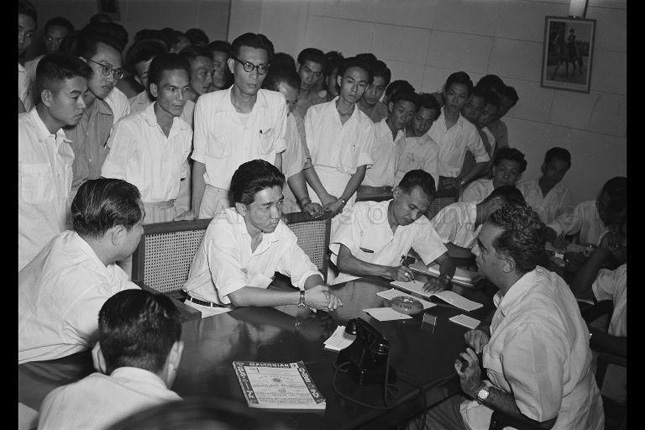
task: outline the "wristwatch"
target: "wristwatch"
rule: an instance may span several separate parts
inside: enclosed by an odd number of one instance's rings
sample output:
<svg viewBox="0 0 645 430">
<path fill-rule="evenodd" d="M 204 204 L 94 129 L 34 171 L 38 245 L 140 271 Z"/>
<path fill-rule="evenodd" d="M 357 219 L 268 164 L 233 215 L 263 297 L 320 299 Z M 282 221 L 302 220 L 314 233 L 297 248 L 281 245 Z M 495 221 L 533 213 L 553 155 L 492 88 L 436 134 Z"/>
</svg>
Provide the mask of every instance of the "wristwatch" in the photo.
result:
<svg viewBox="0 0 645 430">
<path fill-rule="evenodd" d="M 297 306 L 301 308 L 302 308 L 306 307 L 305 298 L 305 291 L 303 290 L 300 291 L 300 296 L 298 305 Z"/>
<path fill-rule="evenodd" d="M 487 386 L 485 385 L 477 391 L 476 397 L 476 401 L 480 404 L 482 404 L 488 397 L 490 393 Z"/>
</svg>

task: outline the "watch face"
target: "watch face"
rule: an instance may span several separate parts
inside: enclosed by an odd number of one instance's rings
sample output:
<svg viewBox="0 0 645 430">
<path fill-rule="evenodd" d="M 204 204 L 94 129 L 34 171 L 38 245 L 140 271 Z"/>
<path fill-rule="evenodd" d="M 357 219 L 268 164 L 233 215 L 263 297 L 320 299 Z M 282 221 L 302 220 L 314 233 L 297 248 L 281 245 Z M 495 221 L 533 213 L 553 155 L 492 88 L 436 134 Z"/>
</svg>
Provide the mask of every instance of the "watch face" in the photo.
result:
<svg viewBox="0 0 645 430">
<path fill-rule="evenodd" d="M 480 400 L 484 400 L 488 397 L 489 393 L 489 391 L 485 388 L 483 388 L 478 391 L 477 396 Z"/>
</svg>

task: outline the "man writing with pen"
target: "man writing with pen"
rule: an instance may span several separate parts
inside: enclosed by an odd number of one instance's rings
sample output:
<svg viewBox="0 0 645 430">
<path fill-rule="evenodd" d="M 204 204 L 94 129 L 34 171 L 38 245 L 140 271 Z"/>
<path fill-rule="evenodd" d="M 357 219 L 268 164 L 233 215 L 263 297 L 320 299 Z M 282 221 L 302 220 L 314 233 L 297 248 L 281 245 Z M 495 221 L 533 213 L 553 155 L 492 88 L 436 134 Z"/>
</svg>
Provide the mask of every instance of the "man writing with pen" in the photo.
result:
<svg viewBox="0 0 645 430">
<path fill-rule="evenodd" d="M 379 276 L 390 280 L 409 281 L 414 279 L 413 273 L 403 262 L 405 255 L 413 248 L 427 266 L 436 261 L 440 266 L 440 276 L 429 280 L 423 288 L 430 293 L 447 289 L 456 270 L 454 263 L 448 255 L 446 247 L 425 215 L 429 209 L 435 193 L 434 180 L 430 174 L 422 170 L 412 170 L 405 175 L 393 191 L 393 199 L 381 202 L 369 201 L 357 202 L 348 214 L 342 214 L 330 240 L 331 259 L 340 272 L 333 283 L 345 282 L 363 276 Z"/>
</svg>

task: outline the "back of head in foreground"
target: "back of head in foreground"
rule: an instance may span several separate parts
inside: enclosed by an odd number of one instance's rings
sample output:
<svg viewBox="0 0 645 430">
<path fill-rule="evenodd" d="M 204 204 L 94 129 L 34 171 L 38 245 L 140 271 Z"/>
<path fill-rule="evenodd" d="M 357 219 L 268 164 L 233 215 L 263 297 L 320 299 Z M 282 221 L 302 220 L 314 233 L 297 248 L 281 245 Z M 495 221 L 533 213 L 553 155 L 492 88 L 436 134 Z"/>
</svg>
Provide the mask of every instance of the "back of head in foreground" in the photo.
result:
<svg viewBox="0 0 645 430">
<path fill-rule="evenodd" d="M 527 205 L 507 204 L 490 215 L 486 222 L 491 225 L 502 230 L 493 241 L 493 246 L 496 252 L 503 254 L 513 259 L 515 263 L 515 272 L 522 275 L 531 271 L 538 265 L 545 261 L 545 227 L 536 212 Z"/>
<path fill-rule="evenodd" d="M 106 374 L 110 374 L 116 369 L 122 367 L 134 367 L 147 370 L 160 376 L 165 380 L 168 386 L 172 384 L 181 353 L 180 341 L 182 329 L 179 311 L 170 298 L 162 294 L 154 294 L 145 290 L 129 289 L 118 292 L 106 301 L 99 312 L 99 336 L 98 340 L 105 363 Z M 175 353 L 179 357 L 170 357 L 172 348 L 180 348 Z"/>
</svg>

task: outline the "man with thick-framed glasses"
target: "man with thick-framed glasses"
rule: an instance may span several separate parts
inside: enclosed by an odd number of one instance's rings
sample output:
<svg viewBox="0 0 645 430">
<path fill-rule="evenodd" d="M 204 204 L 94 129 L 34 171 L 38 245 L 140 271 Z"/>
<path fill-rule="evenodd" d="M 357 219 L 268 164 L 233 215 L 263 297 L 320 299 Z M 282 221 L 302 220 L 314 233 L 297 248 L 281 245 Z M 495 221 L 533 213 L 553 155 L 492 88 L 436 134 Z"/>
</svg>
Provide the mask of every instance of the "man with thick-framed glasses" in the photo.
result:
<svg viewBox="0 0 645 430">
<path fill-rule="evenodd" d="M 282 169 L 282 153 L 286 148 L 285 137 L 287 109 L 284 97 L 277 92 L 261 89 L 274 49 L 272 42 L 262 34 L 246 33 L 233 40 L 231 56 L 227 61 L 227 66 L 233 75 L 233 84 L 230 88 L 205 94 L 198 98 L 194 116 L 194 141 L 192 181 L 193 209 L 199 218 L 211 218 L 220 210 L 229 207 L 228 191 L 232 175 L 242 163 L 255 159 L 263 159 Z"/>
<path fill-rule="evenodd" d="M 98 179 L 101 175 L 101 169 L 107 155 L 108 149 L 106 145 L 114 120 L 113 110 L 105 100 L 116 85 L 117 80 L 123 77 L 122 60 L 118 42 L 107 36 L 88 29 L 83 29 L 78 39 L 75 54 L 92 69 L 92 75 L 88 81 L 89 90 L 86 94 L 85 99 L 86 108 L 80 121 L 74 126 L 65 130 L 67 137 L 72 140 L 72 147 L 74 151 L 73 174 L 72 188 L 70 198 L 71 202 L 81 184 L 91 179 Z"/>
</svg>

